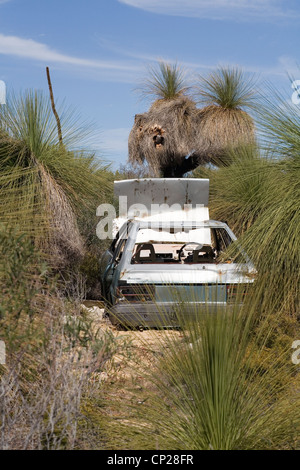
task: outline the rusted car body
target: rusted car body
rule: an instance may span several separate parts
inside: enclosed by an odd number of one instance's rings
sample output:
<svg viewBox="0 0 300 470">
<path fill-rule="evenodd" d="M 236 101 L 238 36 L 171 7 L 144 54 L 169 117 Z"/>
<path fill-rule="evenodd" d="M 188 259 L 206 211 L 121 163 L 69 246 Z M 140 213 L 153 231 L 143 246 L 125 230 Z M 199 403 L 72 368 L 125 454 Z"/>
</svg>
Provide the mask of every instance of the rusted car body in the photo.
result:
<svg viewBox="0 0 300 470">
<path fill-rule="evenodd" d="M 208 204 L 208 180 L 177 179 L 173 181 L 156 179 L 157 180 L 135 180 L 120 182 L 115 194 L 119 196 L 128 194 L 132 213 L 129 217 L 124 214 L 115 221 L 115 236 L 109 250 L 104 253 L 101 262 L 101 281 L 103 295 L 110 308 L 108 309 L 112 323 L 122 323 L 134 327 L 175 326 L 178 322 L 178 314 L 183 312 L 187 316 L 193 316 L 201 308 L 208 312 L 212 312 L 220 308 L 227 308 L 228 304 L 234 301 L 237 290 L 247 290 L 247 286 L 253 283 L 255 269 L 247 255 L 240 250 L 238 260 L 234 261 L 224 256 L 230 244 L 237 239 L 226 223 L 209 219 Z M 132 210 L 136 200 L 140 201 Z"/>
</svg>

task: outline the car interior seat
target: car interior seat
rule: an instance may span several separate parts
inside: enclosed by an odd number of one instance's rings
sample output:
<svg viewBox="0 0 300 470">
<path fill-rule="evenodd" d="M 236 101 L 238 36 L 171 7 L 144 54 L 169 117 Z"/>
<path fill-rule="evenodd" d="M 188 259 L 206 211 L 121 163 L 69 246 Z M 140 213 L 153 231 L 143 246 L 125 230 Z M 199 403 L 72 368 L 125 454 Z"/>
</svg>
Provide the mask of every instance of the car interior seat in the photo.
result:
<svg viewBox="0 0 300 470">
<path fill-rule="evenodd" d="M 214 262 L 215 256 L 215 255 L 214 251 L 212 247 L 208 245 L 203 245 L 201 249 L 198 250 L 194 250 L 193 255 L 193 263 L 197 263 L 206 262 L 204 263 Z"/>
<path fill-rule="evenodd" d="M 139 245 L 136 252 L 134 256 L 134 259 L 136 263 L 155 262 L 156 260 L 156 256 L 154 248 L 152 244 L 150 243 L 146 243 Z M 149 254 L 145 256 L 145 252 L 149 251 Z"/>
</svg>

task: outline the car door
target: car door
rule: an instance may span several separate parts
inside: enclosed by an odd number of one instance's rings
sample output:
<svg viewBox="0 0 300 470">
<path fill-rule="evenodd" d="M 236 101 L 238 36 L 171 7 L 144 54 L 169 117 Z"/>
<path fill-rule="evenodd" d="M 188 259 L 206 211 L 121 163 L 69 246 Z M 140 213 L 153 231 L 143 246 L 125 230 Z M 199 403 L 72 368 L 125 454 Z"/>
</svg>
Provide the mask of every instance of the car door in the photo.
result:
<svg viewBox="0 0 300 470">
<path fill-rule="evenodd" d="M 116 271 L 116 268 L 121 258 L 122 252 L 124 248 L 127 238 L 129 228 L 128 227 L 128 222 L 122 226 L 120 230 L 117 234 L 110 247 L 103 255 L 100 262 L 100 278 L 102 293 L 103 298 L 110 303 L 113 303 L 112 281 Z"/>
</svg>

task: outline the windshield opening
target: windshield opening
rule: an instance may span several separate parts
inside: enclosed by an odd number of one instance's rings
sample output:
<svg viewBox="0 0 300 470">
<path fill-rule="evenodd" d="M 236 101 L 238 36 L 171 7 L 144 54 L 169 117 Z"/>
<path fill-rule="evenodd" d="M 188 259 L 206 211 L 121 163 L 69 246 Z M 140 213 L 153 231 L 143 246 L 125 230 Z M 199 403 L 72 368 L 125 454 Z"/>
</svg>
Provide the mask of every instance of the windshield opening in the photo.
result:
<svg viewBox="0 0 300 470">
<path fill-rule="evenodd" d="M 199 228 L 194 228 L 187 231 L 170 229 L 141 229 L 138 234 L 131 261 L 132 264 L 153 264 L 168 263 L 187 264 L 218 263 L 222 258 L 222 262 L 231 262 L 230 259 L 225 260 L 225 253 L 232 240 L 227 231 L 223 228 L 214 228 L 203 227 Z"/>
</svg>

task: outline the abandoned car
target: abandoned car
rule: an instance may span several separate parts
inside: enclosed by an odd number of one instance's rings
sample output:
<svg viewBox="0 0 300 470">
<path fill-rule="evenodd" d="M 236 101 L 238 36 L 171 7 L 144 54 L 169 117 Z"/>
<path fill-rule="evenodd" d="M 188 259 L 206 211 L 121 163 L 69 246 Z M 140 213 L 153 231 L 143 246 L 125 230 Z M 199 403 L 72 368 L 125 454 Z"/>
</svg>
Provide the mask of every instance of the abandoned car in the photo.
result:
<svg viewBox="0 0 300 470">
<path fill-rule="evenodd" d="M 234 302 L 238 291 L 246 294 L 248 285 L 253 283 L 255 268 L 245 253 L 240 248 L 237 256 L 233 259 L 226 256 L 227 249 L 237 239 L 226 223 L 208 219 L 208 180 L 173 180 L 172 191 L 177 190 L 175 199 L 170 202 L 169 192 L 171 181 L 156 179 L 155 183 L 157 190 L 152 193 L 151 202 L 161 200 L 183 205 L 165 205 L 159 209 L 156 203 L 154 212 L 135 215 L 118 219 L 116 233 L 110 247 L 104 254 L 101 260 L 100 271 L 102 293 L 107 304 L 107 310 L 112 324 L 122 324 L 134 327 L 176 326 L 180 315 L 192 316 L 202 308 L 208 313 Z M 149 209 L 149 184 L 153 188 L 153 180 L 130 180 L 120 183 L 121 192 L 128 195 L 133 188 L 134 201 L 142 201 Z"/>
</svg>

